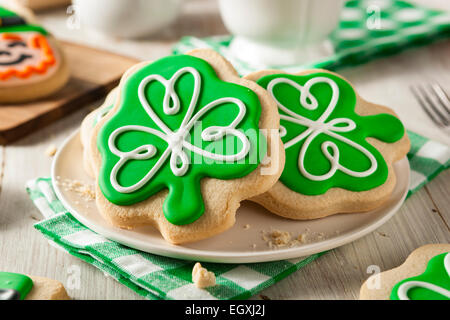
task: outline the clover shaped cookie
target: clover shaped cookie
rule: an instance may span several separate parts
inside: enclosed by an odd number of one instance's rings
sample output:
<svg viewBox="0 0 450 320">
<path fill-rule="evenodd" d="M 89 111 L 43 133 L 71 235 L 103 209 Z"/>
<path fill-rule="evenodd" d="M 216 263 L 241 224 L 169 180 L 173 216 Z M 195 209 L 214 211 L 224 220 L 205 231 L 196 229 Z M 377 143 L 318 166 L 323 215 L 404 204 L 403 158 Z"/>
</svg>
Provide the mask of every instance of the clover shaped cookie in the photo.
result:
<svg viewBox="0 0 450 320">
<path fill-rule="evenodd" d="M 284 154 L 278 132 L 279 118 L 275 103 L 264 90 L 253 82 L 239 78 L 231 65 L 218 54 L 211 50 L 196 50 L 186 55 L 169 56 L 151 63 L 142 63 L 129 70 L 122 78 L 114 105 L 106 115 L 97 119 L 90 140 L 90 163 L 97 180 L 97 206 L 104 217 L 114 225 L 124 228 L 132 228 L 143 225 L 154 225 L 167 241 L 178 244 L 206 238 L 226 230 L 234 224 L 236 211 L 241 201 L 265 192 L 277 181 L 282 170 Z M 262 169 L 273 167 L 274 162 L 277 167 L 264 173 Z"/>
<path fill-rule="evenodd" d="M 56 40 L 42 27 L 34 23 L 34 18 L 31 12 L 21 7 L 15 8 L 17 12 L 0 5 L 0 103 L 13 103 L 34 100 L 49 95 L 64 86 L 68 79 L 69 73 L 65 58 Z"/>
<path fill-rule="evenodd" d="M 294 74 L 288 74 L 278 71 L 263 71 L 250 74 L 246 78 L 255 81 L 267 90 L 277 104 L 280 115 L 280 132 L 286 153 L 286 163 L 279 182 L 268 192 L 253 199 L 274 213 L 289 218 L 302 220 L 319 218 L 338 213 L 369 211 L 381 205 L 393 191 L 396 181 L 392 163 L 404 157 L 409 149 L 409 141 L 402 124 L 391 109 L 366 102 L 358 96 L 351 85 L 340 76 L 323 70 L 317 70 Z"/>
</svg>

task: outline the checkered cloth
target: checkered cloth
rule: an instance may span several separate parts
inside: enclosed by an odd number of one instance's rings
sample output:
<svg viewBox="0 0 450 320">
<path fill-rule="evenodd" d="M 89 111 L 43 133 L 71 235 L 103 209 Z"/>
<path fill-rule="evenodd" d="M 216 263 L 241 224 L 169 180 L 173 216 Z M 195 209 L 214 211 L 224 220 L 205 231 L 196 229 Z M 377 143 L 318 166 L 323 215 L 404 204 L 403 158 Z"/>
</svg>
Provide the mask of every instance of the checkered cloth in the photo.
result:
<svg viewBox="0 0 450 320">
<path fill-rule="evenodd" d="M 55 195 L 50 178 L 40 178 L 28 182 L 27 190 L 32 200 L 46 219 L 34 225 L 36 229 L 43 233 L 54 245 L 83 260 L 93 265 L 142 296 L 151 299 L 246 299 L 275 283 L 309 263 L 322 254 L 317 254 L 304 258 L 272 262 L 251 264 L 230 264 L 202 263 L 206 268 L 216 274 L 216 286 L 204 289 L 199 289 L 194 286 L 191 280 L 192 269 L 195 262 L 158 256 L 132 249 L 107 239 L 100 235 L 93 232 L 76 220 L 64 207 Z M 416 191 L 441 172 L 450 166 L 450 148 L 442 144 L 425 138 L 412 132 L 408 132 L 411 142 L 411 150 L 408 156 L 411 167 L 411 183 L 409 189 L 409 195 Z"/>
<path fill-rule="evenodd" d="M 302 69 L 313 68 L 320 68 L 335 70 L 341 67 L 355 65 L 398 52 L 408 48 L 429 43 L 441 39 L 448 38 L 450 34 L 450 13 L 417 6 L 405 1 L 393 0 L 351 0 L 346 2 L 341 14 L 339 26 L 330 36 L 330 40 L 335 50 L 335 54 L 325 59 L 308 64 L 304 64 L 284 66 L 271 65 L 267 66 L 257 65 L 251 61 L 243 61 L 234 56 L 229 47 L 233 36 L 218 36 L 199 39 L 195 37 L 184 37 L 173 48 L 174 53 L 184 53 L 196 48 L 210 48 L 220 53 L 232 63 L 241 76 L 257 70 L 268 69 L 279 69 L 289 72 L 297 72 Z"/>
</svg>

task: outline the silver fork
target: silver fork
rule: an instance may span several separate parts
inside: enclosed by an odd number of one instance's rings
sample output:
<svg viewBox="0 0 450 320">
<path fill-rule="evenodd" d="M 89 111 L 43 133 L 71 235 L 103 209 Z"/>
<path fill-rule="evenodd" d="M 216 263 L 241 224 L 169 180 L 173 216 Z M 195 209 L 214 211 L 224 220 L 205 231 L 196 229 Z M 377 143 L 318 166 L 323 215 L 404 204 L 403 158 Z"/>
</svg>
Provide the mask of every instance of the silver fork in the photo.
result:
<svg viewBox="0 0 450 320">
<path fill-rule="evenodd" d="M 450 124 L 450 98 L 441 86 L 437 82 L 433 82 L 428 84 L 422 85 L 411 85 L 409 88 L 424 111 L 428 116 L 437 126 L 442 127 L 448 127 Z"/>
</svg>

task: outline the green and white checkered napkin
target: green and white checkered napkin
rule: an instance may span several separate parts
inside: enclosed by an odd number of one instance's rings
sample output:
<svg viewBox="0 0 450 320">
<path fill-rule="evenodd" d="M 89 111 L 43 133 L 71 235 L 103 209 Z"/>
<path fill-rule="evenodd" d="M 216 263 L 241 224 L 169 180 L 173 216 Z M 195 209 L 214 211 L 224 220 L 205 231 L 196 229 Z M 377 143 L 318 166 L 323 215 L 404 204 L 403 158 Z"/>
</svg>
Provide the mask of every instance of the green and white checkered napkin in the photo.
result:
<svg viewBox="0 0 450 320">
<path fill-rule="evenodd" d="M 392 54 L 408 48 L 429 43 L 441 39 L 448 38 L 450 34 L 450 13 L 417 6 L 405 1 L 393 0 L 350 0 L 345 3 L 338 28 L 331 34 L 330 39 L 335 50 L 335 54 L 325 59 L 308 64 L 281 66 L 274 65 L 266 66 L 257 65 L 249 61 L 244 61 L 235 57 L 228 49 L 233 36 L 218 36 L 199 39 L 195 37 L 184 37 L 173 48 L 174 53 L 184 53 L 196 48 L 210 48 L 216 50 L 232 63 L 241 76 L 257 70 L 268 69 L 278 69 L 293 72 L 308 68 L 320 68 L 335 70 L 341 67 L 354 65 L 366 62 L 376 58 Z"/>
<path fill-rule="evenodd" d="M 51 242 L 71 254 L 93 265 L 142 296 L 151 299 L 246 299 L 266 288 L 306 265 L 322 254 L 317 254 L 304 258 L 272 262 L 251 264 L 230 264 L 202 263 L 206 268 L 216 274 L 217 286 L 202 290 L 195 287 L 190 279 L 194 262 L 158 256 L 132 249 L 107 239 L 93 232 L 76 220 L 63 206 L 54 193 L 50 178 L 40 178 L 28 182 L 27 190 L 34 203 L 46 219 L 34 225 L 36 229 L 43 233 Z M 450 166 L 450 148 L 437 142 L 430 140 L 412 132 L 408 132 L 411 142 L 411 150 L 408 156 L 411 168 L 411 179 L 409 195 L 420 188 L 442 171 Z"/>
</svg>

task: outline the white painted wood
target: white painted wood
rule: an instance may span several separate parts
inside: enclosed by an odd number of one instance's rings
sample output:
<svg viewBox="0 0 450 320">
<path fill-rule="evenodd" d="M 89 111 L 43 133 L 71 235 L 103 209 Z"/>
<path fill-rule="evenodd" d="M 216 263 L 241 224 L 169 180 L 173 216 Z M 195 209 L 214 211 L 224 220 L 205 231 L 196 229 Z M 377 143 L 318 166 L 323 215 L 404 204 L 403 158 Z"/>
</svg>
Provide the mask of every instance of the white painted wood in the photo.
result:
<svg viewBox="0 0 450 320">
<path fill-rule="evenodd" d="M 97 269 L 53 247 L 32 226 L 41 217 L 25 192 L 25 183 L 29 179 L 50 174 L 51 159 L 44 153 L 49 144 L 59 145 L 79 124 L 91 106 L 79 111 L 62 120 L 7 147 L 0 147 L 0 164 L 4 162 L 4 169 L 0 166 L 0 199 L 0 270 L 28 273 L 60 280 L 66 285 L 69 293 L 74 299 L 139 299 L 140 297 L 124 286 L 105 276 Z M 336 249 L 261 293 L 272 299 L 358 299 L 360 285 L 369 275 L 366 271 L 369 265 L 378 265 L 382 271 L 400 265 L 412 250 L 426 243 L 450 242 L 449 226 L 450 222 L 450 171 L 446 171 L 407 201 L 397 215 L 377 231 L 349 245 Z M 450 40 L 429 47 L 413 50 L 400 55 L 375 61 L 363 66 L 343 70 L 342 74 L 349 79 L 366 99 L 390 106 L 396 110 L 408 128 L 450 145 L 449 135 L 436 128 L 422 112 L 407 88 L 412 82 L 426 77 L 438 80 L 450 91 Z M 50 11 L 40 15 L 45 25 L 59 37 L 85 43 L 143 59 L 154 59 L 168 54 L 173 43 L 183 35 L 205 36 L 226 33 L 217 10 L 215 1 L 197 1 L 186 1 L 183 13 L 178 22 L 161 33 L 138 41 L 122 40 L 88 36 L 84 30 L 71 30 L 66 27 L 68 17 L 64 11 Z M 80 288 L 70 288 L 70 273 L 79 269 L 81 278 Z M 450 2 L 446 0 L 421 0 L 426 4 L 430 3 L 450 10 Z"/>
</svg>

